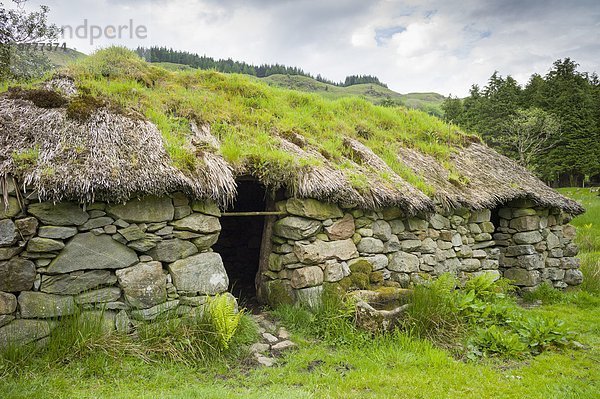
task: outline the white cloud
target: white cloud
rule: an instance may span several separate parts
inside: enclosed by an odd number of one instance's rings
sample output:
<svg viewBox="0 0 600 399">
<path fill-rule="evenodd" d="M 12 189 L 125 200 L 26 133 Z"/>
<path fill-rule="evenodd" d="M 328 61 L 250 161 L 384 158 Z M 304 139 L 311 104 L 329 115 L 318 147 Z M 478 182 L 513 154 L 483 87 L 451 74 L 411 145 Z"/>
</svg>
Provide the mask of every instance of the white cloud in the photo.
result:
<svg viewBox="0 0 600 399">
<path fill-rule="evenodd" d="M 594 71 L 600 63 L 600 3 L 594 0 L 563 1 L 557 0 L 456 1 L 412 0 L 301 0 L 297 1 L 253 0 L 244 1 L 190 0 L 81 0 L 77 2 L 54 0 L 32 0 L 30 6 L 45 3 L 51 7 L 51 19 L 60 24 L 80 24 L 85 18 L 97 25 L 120 24 L 132 19 L 137 23 L 147 25 L 150 32 L 148 40 L 130 39 L 119 42 L 130 47 L 157 44 L 216 57 L 228 57 L 253 63 L 283 63 L 339 81 L 349 74 L 376 74 L 393 89 L 401 92 L 428 91 L 466 95 L 472 83 L 484 84 L 495 69 L 504 75 L 512 74 L 523 84 L 533 72 L 545 73 L 557 58 L 570 57 L 580 63 L 582 70 Z M 85 40 L 73 40 L 68 43 L 86 52 L 115 42 L 104 38 L 91 45 Z"/>
</svg>

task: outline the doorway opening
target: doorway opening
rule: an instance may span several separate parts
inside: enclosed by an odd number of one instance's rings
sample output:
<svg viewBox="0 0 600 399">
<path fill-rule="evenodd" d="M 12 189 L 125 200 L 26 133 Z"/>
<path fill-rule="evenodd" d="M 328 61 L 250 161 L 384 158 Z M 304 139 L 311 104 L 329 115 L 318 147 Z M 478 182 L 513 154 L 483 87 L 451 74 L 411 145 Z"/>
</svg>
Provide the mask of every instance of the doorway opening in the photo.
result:
<svg viewBox="0 0 600 399">
<path fill-rule="evenodd" d="M 244 306 L 251 310 L 258 306 L 256 281 L 261 259 L 261 244 L 263 240 L 265 217 L 261 215 L 248 216 L 247 212 L 262 212 L 266 210 L 266 190 L 257 180 L 238 180 L 237 197 L 232 207 L 220 219 L 222 229 L 218 241 L 212 248 L 221 255 L 230 283 L 229 290 L 240 302 Z M 231 215 L 240 212 L 246 212 L 244 216 Z"/>
</svg>

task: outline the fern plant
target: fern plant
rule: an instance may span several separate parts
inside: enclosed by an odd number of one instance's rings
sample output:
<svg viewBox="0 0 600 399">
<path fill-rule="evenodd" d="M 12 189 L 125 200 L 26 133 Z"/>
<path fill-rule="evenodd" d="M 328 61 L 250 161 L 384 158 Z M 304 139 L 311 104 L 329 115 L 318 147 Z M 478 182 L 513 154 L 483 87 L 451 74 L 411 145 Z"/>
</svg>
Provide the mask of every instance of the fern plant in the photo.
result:
<svg viewBox="0 0 600 399">
<path fill-rule="evenodd" d="M 210 299 L 208 305 L 208 317 L 215 331 L 219 346 L 225 350 L 229 348 L 229 344 L 236 332 L 243 314 L 243 310 L 238 311 L 236 308 L 235 300 L 230 296 L 226 294 L 219 294 Z"/>
</svg>

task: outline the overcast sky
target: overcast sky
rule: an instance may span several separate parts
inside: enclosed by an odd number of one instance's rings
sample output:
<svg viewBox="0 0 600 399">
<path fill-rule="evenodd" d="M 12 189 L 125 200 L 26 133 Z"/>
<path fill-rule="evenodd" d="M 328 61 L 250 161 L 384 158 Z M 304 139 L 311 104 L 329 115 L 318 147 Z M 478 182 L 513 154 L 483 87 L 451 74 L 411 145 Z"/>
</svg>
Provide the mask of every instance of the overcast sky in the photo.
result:
<svg viewBox="0 0 600 399">
<path fill-rule="evenodd" d="M 579 63 L 582 71 L 600 71 L 600 0 L 480 0 L 445 1 L 389 0 L 172 0 L 85 0 L 71 1 L 49 0 L 30 0 L 27 8 L 46 3 L 51 9 L 50 20 L 60 25 L 79 26 L 87 19 L 88 26 L 128 25 L 131 19 L 133 27 L 142 26 L 147 29 L 146 37 L 129 39 L 128 31 L 122 29 L 122 39 L 99 38 L 90 45 L 90 38 L 66 37 L 67 45 L 87 53 L 110 44 L 122 44 L 130 47 L 162 45 L 219 58 L 231 58 L 252 63 L 281 63 L 302 68 L 308 72 L 339 81 L 349 74 L 374 74 L 400 93 L 432 91 L 465 96 L 472 83 L 483 85 L 496 69 L 503 75 L 510 74 L 523 84 L 533 72 L 545 74 L 557 58 L 570 57 Z"/>
</svg>

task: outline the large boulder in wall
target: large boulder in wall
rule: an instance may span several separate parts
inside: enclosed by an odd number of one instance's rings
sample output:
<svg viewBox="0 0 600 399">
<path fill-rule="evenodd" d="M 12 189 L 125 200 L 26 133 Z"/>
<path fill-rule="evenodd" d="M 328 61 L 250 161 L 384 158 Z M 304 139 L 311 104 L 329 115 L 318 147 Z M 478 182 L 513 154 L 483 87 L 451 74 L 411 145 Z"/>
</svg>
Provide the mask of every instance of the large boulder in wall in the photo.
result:
<svg viewBox="0 0 600 399">
<path fill-rule="evenodd" d="M 90 232 L 76 235 L 52 262 L 47 269 L 47 274 L 55 274 L 68 273 L 77 270 L 108 269 L 120 269 L 128 267 L 134 264 L 138 261 L 138 257 L 135 251 L 120 243 L 114 240 L 109 235 L 101 235 L 97 236 Z"/>
</svg>

